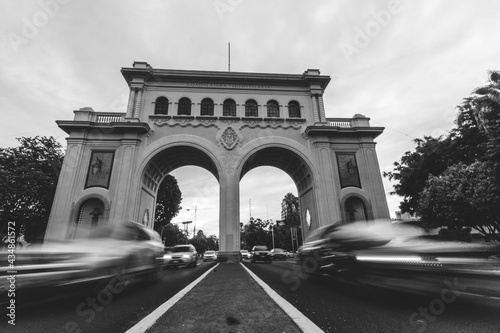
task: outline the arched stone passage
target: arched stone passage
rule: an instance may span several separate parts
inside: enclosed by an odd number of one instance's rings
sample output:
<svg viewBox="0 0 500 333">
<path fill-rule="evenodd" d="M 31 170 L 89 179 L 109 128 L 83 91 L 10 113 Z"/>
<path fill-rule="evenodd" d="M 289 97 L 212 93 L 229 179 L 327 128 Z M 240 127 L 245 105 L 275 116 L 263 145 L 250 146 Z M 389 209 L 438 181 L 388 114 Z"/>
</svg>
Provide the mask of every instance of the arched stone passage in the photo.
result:
<svg viewBox="0 0 500 333">
<path fill-rule="evenodd" d="M 69 134 L 67 151 L 62 168 L 45 238 L 59 240 L 69 236 L 81 202 L 99 193 L 103 198 L 109 223 L 120 223 L 130 220 L 152 227 L 157 190 L 165 176 L 173 170 L 188 165 L 198 166 L 211 172 L 219 183 L 219 195 L 220 251 L 234 252 L 239 251 L 239 181 L 248 171 L 260 166 L 275 167 L 287 173 L 297 186 L 300 202 L 303 229 L 307 229 L 303 237 L 320 226 L 339 221 L 345 216 L 344 204 L 351 193 L 358 193 L 370 219 L 388 218 L 389 214 L 375 148 L 375 138 L 383 132 L 383 127 L 371 127 L 367 116 L 356 114 L 351 118 L 327 118 L 322 94 L 330 82 L 330 77 L 323 75 L 316 69 L 309 69 L 300 74 L 250 73 L 155 69 L 145 62 L 135 62 L 131 68 L 122 68 L 122 74 L 130 90 L 128 105 L 121 113 L 100 112 L 87 107 L 74 111 L 74 119 L 56 121 L 60 128 Z M 102 175 L 104 180 L 99 187 L 88 186 L 89 167 L 95 154 L 104 154 L 111 160 Z M 156 112 L 156 102 L 164 98 L 169 101 L 167 112 Z M 355 164 L 346 167 L 344 158 L 346 154 Z M 269 114 L 266 105 L 270 100 L 276 103 Z M 201 105 L 207 98 L 211 99 L 209 110 Z"/>
<path fill-rule="evenodd" d="M 288 149 L 281 147 L 266 147 L 255 152 L 245 161 L 240 174 L 240 180 L 249 171 L 257 167 L 264 166 L 271 166 L 280 169 L 288 174 L 294 181 L 298 188 L 299 192 L 309 187 L 312 182 L 311 170 L 304 161 L 295 153 Z"/>
<path fill-rule="evenodd" d="M 305 218 L 301 218 L 301 222 L 303 230 L 309 229 L 312 221 L 317 220 L 316 203 L 314 196 L 314 191 L 312 190 L 314 179 L 311 169 L 305 159 L 301 157 L 298 153 L 294 151 L 292 147 L 278 146 L 280 147 L 272 146 L 262 148 L 252 153 L 246 160 L 243 165 L 240 175 L 240 180 L 248 172 L 255 168 L 263 166 L 269 166 L 278 168 L 288 174 L 296 185 L 299 198 L 299 206 L 302 212 L 308 211 L 309 217 L 308 224 Z"/>
<path fill-rule="evenodd" d="M 219 180 L 219 174 L 216 166 L 213 160 L 204 152 L 201 149 L 186 145 L 180 145 L 168 147 L 154 155 L 145 167 L 141 177 L 142 185 L 141 183 L 140 207 L 139 212 L 147 211 L 152 212 L 150 215 L 150 220 L 143 224 L 153 227 L 154 212 L 156 204 L 156 196 L 158 188 L 165 177 L 174 170 L 184 166 L 198 166 L 212 173 L 217 180 Z"/>
</svg>

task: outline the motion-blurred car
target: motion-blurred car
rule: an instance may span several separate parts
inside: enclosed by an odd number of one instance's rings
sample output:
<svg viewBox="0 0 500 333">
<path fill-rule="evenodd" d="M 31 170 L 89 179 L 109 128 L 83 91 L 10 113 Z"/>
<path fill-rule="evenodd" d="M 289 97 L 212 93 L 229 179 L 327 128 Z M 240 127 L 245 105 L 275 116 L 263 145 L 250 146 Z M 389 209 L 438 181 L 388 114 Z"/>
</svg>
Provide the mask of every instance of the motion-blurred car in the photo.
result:
<svg viewBox="0 0 500 333">
<path fill-rule="evenodd" d="M 190 244 L 184 244 L 182 245 L 176 245 L 170 248 L 170 252 L 163 255 L 163 265 L 168 268 L 169 267 L 177 267 L 181 266 L 188 267 L 196 267 L 198 259 L 198 255 L 196 250 L 194 246 Z"/>
<path fill-rule="evenodd" d="M 286 251 L 280 248 L 274 248 L 273 250 L 272 248 L 270 252 L 272 260 L 286 260 L 287 258 Z"/>
<path fill-rule="evenodd" d="M 139 275 L 155 275 L 161 270 L 159 258 L 164 254 L 164 247 L 157 232 L 133 222 L 123 222 L 93 229 L 87 237 L 68 241 L 50 242 L 39 245 L 32 245 L 22 250 L 17 250 L 15 254 L 16 290 L 57 287 L 102 282 L 119 275 L 121 281 L 130 280 Z M 0 276 L 0 290 L 4 290 L 6 280 L 5 276 Z M 0 268 L 1 275 L 9 271 L 8 267 L 4 266 Z M 2 259 L 2 265 L 6 265 L 8 261 Z"/>
<path fill-rule="evenodd" d="M 216 255 L 215 251 L 209 250 L 205 252 L 203 256 L 203 261 L 217 261 L 217 253 Z"/>
<path fill-rule="evenodd" d="M 457 290 L 464 291 L 468 294 L 500 297 L 500 247 L 492 245 L 437 241 L 428 239 L 421 230 L 411 227 L 393 225 L 390 221 L 369 221 L 360 223 L 346 224 L 333 224 L 318 228 L 309 234 L 299 252 L 300 265 L 306 273 L 325 274 L 358 286 L 382 288 L 419 294 L 438 293 L 450 285 Z"/>
<path fill-rule="evenodd" d="M 254 263 L 258 261 L 263 261 L 267 263 L 271 263 L 272 262 L 271 255 L 267 247 L 268 246 L 261 245 L 257 245 L 259 246 L 254 246 L 252 249 L 252 253 L 251 262 Z"/>
<path fill-rule="evenodd" d="M 241 255 L 242 259 L 250 259 L 251 257 L 251 255 L 248 250 L 240 250 Z"/>
</svg>

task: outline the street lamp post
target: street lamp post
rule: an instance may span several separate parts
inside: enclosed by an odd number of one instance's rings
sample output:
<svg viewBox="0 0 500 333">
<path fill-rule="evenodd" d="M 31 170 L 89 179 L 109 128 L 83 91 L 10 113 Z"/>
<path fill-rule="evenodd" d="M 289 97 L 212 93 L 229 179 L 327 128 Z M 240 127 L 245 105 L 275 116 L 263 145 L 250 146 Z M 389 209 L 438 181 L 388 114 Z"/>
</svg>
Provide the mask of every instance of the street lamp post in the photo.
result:
<svg viewBox="0 0 500 333">
<path fill-rule="evenodd" d="M 272 219 L 268 220 L 270 221 L 270 223 L 272 234 L 272 239 L 273 249 L 275 248 L 274 233 L 274 224 Z"/>
<path fill-rule="evenodd" d="M 184 230 L 187 234 L 187 237 L 189 238 L 188 224 L 192 223 L 192 221 L 186 221 L 181 223 L 185 224 L 184 225 Z M 188 239 L 186 240 L 186 244 L 188 243 Z"/>
<path fill-rule="evenodd" d="M 160 234 L 162 242 L 164 243 L 163 236 L 163 232 L 165 228 L 168 224 L 165 224 L 162 228 Z"/>
</svg>

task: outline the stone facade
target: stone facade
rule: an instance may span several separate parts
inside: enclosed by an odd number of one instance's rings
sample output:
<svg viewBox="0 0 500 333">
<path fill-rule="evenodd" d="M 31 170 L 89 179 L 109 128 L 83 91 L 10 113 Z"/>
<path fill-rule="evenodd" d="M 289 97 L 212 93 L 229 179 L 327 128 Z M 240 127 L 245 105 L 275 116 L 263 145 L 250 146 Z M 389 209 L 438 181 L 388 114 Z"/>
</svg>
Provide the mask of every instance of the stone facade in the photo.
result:
<svg viewBox="0 0 500 333">
<path fill-rule="evenodd" d="M 57 120 L 58 126 L 69 134 L 67 150 L 45 239 L 73 238 L 82 228 L 105 223 L 119 223 L 126 220 L 136 221 L 152 227 L 157 189 L 164 177 L 176 168 L 192 165 L 204 168 L 213 174 L 220 184 L 220 250 L 228 252 L 239 251 L 240 245 L 239 181 L 246 173 L 259 166 L 274 166 L 286 172 L 297 185 L 302 219 L 303 237 L 316 228 L 332 222 L 389 218 L 389 214 L 376 153 L 374 139 L 383 132 L 383 128 L 369 126 L 369 118 L 359 115 L 345 119 L 326 119 L 322 94 L 331 79 L 316 70 L 308 70 L 298 75 L 154 69 L 145 62 L 135 62 L 131 68 L 122 68 L 122 73 L 130 89 L 129 101 L 123 113 L 105 113 L 86 108 L 74 111 L 74 120 Z"/>
</svg>

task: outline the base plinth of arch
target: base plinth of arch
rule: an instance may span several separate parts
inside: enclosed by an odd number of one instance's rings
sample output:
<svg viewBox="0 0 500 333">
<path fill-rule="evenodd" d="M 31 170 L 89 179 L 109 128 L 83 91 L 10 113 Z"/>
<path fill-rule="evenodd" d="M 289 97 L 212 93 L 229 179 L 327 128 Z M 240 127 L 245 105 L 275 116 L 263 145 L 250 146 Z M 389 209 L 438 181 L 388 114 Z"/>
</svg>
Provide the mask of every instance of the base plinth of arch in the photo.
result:
<svg viewBox="0 0 500 333">
<path fill-rule="evenodd" d="M 234 263 L 238 263 L 241 261 L 240 257 L 240 253 L 236 251 L 222 251 L 224 252 L 219 252 L 217 256 L 217 262 Z"/>
</svg>

